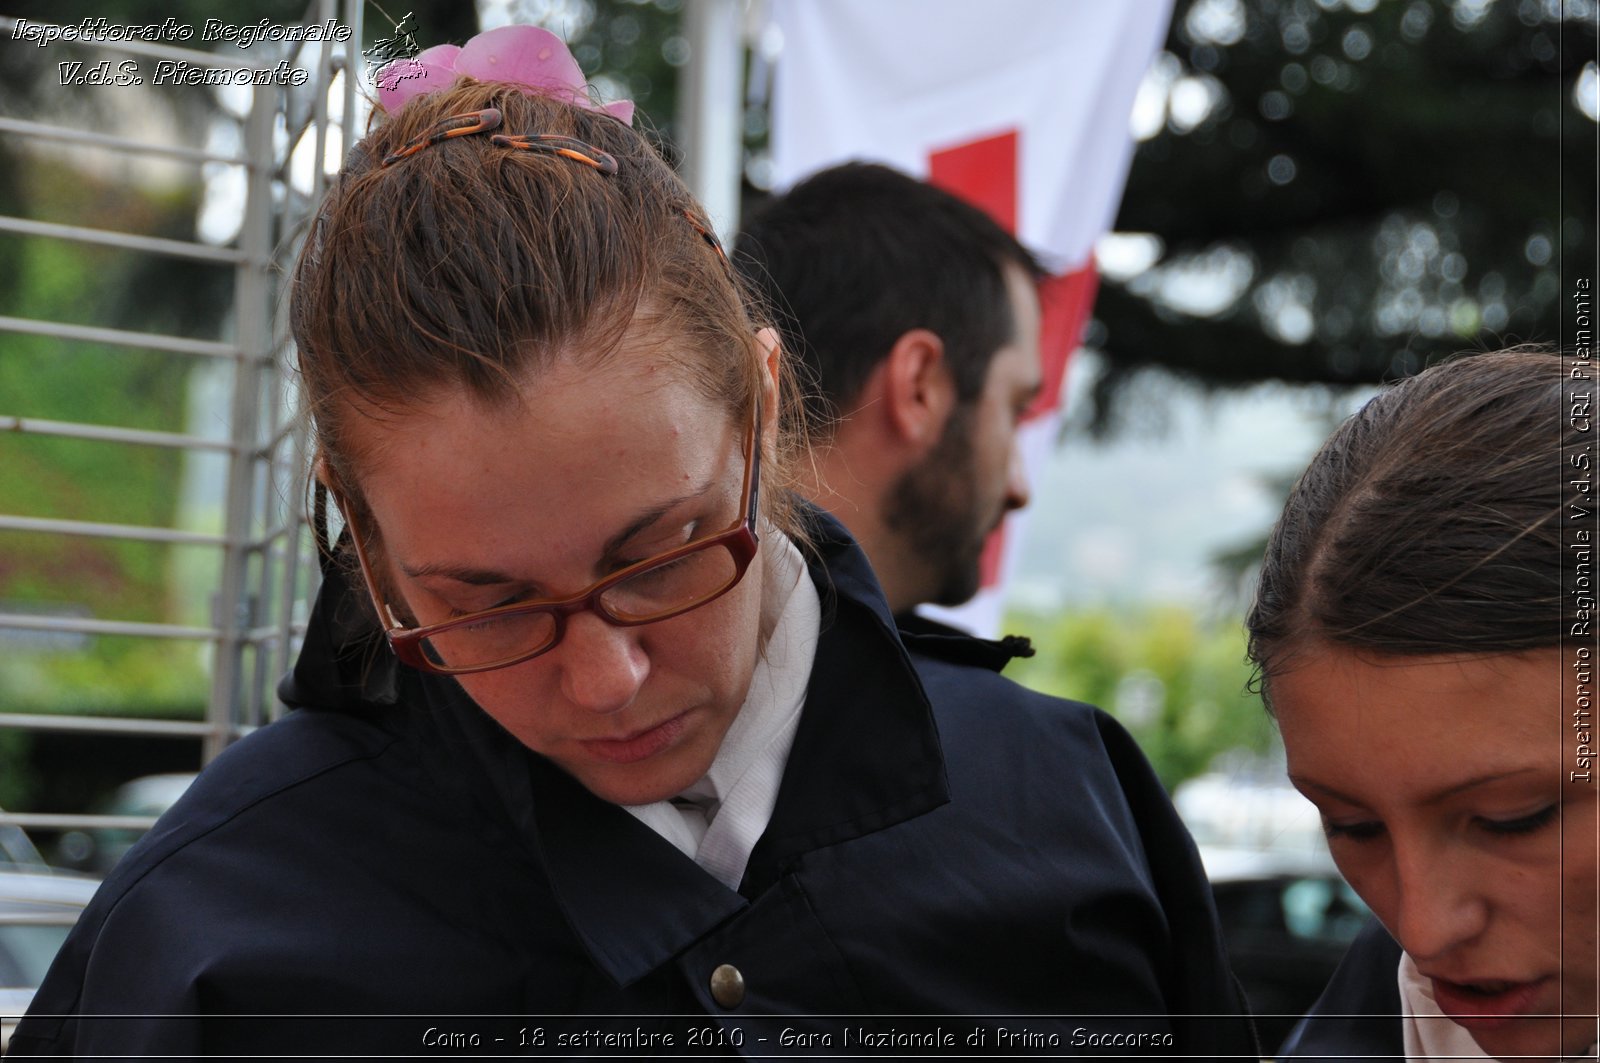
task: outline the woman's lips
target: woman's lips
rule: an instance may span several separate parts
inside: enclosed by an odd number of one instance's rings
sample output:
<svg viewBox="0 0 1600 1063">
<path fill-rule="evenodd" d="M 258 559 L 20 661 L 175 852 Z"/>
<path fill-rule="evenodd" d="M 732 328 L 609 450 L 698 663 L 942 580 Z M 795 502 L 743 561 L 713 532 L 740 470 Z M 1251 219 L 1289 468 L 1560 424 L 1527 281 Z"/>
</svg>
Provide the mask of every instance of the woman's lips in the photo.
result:
<svg viewBox="0 0 1600 1063">
<path fill-rule="evenodd" d="M 1489 980 L 1473 983 L 1459 983 L 1436 978 L 1431 979 L 1435 1002 L 1441 1011 L 1467 1030 L 1487 1030 L 1502 1026 L 1523 1015 L 1549 1010 L 1535 1007 L 1543 989 L 1552 981 L 1547 977 L 1536 981 L 1515 983 Z"/>
<path fill-rule="evenodd" d="M 674 743 L 686 726 L 689 713 L 684 712 L 659 724 L 623 738 L 612 739 L 604 738 L 580 740 L 579 744 L 587 753 L 597 759 L 613 763 L 625 764 L 641 761 L 660 753 Z"/>
</svg>

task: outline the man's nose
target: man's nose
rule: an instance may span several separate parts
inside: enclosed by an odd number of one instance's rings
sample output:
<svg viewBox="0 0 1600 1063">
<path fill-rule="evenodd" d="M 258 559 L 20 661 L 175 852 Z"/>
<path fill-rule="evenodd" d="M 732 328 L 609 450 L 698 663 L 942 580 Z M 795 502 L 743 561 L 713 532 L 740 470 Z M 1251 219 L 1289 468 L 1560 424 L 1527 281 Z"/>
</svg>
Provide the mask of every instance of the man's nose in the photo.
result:
<svg viewBox="0 0 1600 1063">
<path fill-rule="evenodd" d="M 1031 499 L 1031 493 L 1026 465 L 1017 435 L 1013 432 L 1008 461 L 1005 500 L 1006 510 L 1018 510 L 1028 505 Z"/>
</svg>

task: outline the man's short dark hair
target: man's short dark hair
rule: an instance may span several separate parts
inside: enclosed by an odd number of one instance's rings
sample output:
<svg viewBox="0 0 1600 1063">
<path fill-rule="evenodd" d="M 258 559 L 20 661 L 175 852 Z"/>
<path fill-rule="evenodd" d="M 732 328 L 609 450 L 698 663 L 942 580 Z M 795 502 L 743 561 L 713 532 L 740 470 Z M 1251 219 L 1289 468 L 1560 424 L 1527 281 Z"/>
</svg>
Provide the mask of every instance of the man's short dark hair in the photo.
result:
<svg viewBox="0 0 1600 1063">
<path fill-rule="evenodd" d="M 980 395 L 992 356 L 1015 337 L 1004 267 L 1015 264 L 1036 280 L 1046 275 L 1037 258 L 982 210 L 941 189 L 880 164 L 848 163 L 820 171 L 754 212 L 736 241 L 733 262 L 768 305 L 786 350 L 801 359 L 806 405 L 814 426 L 826 434 L 840 413 L 848 410 L 870 374 L 904 332 L 924 327 L 941 337 L 960 400 L 969 401 Z"/>
</svg>

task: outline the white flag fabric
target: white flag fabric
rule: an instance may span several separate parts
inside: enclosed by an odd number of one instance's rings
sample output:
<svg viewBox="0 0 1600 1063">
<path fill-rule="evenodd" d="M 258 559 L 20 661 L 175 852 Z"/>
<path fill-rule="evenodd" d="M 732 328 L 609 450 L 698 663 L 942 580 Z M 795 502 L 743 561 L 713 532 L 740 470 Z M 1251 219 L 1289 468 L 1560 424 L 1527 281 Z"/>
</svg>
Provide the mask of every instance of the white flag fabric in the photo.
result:
<svg viewBox="0 0 1600 1063">
<path fill-rule="evenodd" d="M 928 180 L 981 206 L 1041 257 L 1056 276 L 1042 287 L 1045 394 L 1021 434 L 1022 453 L 1034 483 L 1055 438 L 1065 366 L 1087 320 L 1095 288 L 1093 243 L 1113 222 L 1134 148 L 1128 122 L 1138 85 L 1165 36 L 1171 0 L 817 0 L 773 0 L 772 15 L 784 38 L 774 84 L 771 137 L 776 186 L 785 188 L 817 170 L 850 159 L 880 162 Z M 923 611 L 984 636 L 999 633 L 1004 586 L 1017 558 L 1026 509 L 1009 517 L 986 553 L 983 588 L 971 604 L 951 610 L 924 607 Z"/>
</svg>

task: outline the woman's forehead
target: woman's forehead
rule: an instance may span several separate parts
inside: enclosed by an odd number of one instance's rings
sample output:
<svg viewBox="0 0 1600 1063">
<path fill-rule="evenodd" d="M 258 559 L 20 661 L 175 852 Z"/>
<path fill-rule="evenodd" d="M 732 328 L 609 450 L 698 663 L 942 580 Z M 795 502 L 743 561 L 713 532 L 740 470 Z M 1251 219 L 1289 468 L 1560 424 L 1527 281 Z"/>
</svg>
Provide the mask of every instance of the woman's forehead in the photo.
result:
<svg viewBox="0 0 1600 1063">
<path fill-rule="evenodd" d="M 701 425 L 711 423 L 719 406 L 736 418 L 747 403 L 737 370 L 738 350 L 687 330 L 647 298 L 636 302 L 625 315 L 605 313 L 559 344 L 523 350 L 509 362 L 491 355 L 488 373 L 459 364 L 461 353 L 439 354 L 433 359 L 442 376 L 394 382 L 380 395 L 348 393 L 333 429 L 338 453 L 359 482 L 368 468 L 389 460 L 398 445 L 402 452 L 423 432 L 439 434 L 441 423 L 460 425 L 463 413 L 486 422 L 514 422 L 531 412 L 538 418 L 542 407 L 579 407 L 608 416 L 616 433 L 646 431 L 652 426 L 633 413 L 648 414 L 659 400 L 683 410 L 683 384 L 703 395 L 692 420 Z"/>
<path fill-rule="evenodd" d="M 1324 649 L 1304 655 L 1295 666 L 1273 680 L 1273 699 L 1293 775 L 1309 774 L 1325 785 L 1336 786 L 1344 779 L 1346 792 L 1373 785 L 1390 792 L 1441 786 L 1458 777 L 1549 761 L 1552 737 L 1560 727 L 1560 654 L 1555 650 L 1496 655 L 1449 655 L 1381 658 L 1347 649 Z"/>
<path fill-rule="evenodd" d="M 490 568 L 525 554 L 534 540 L 559 553 L 584 554 L 645 512 L 714 484 L 739 454 L 740 435 L 724 407 L 714 404 L 667 366 L 642 362 L 619 362 L 596 366 L 557 365 L 526 384 L 515 402 L 488 404 L 461 389 L 435 396 L 408 415 L 365 430 L 379 437 L 362 472 L 362 488 L 381 535 L 395 559 L 411 567 L 463 560 L 463 550 Z"/>
<path fill-rule="evenodd" d="M 425 453 L 436 460 L 470 459 L 479 451 L 536 441 L 547 454 L 557 454 L 583 438 L 597 437 L 619 444 L 664 433 L 705 432 L 729 419 L 725 404 L 705 397 L 695 385 L 694 375 L 675 359 L 658 351 L 639 356 L 580 359 L 564 356 L 548 365 L 507 380 L 500 391 L 486 395 L 464 384 L 433 385 L 378 408 L 356 406 L 359 415 L 347 419 L 345 436 L 353 451 L 369 458 L 363 465 L 381 465 Z"/>
</svg>

